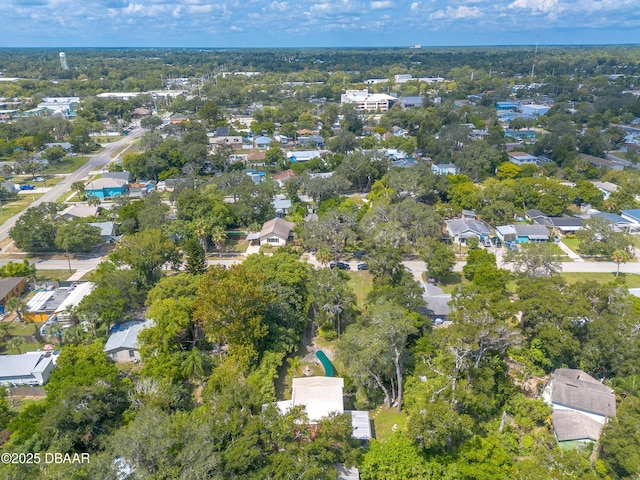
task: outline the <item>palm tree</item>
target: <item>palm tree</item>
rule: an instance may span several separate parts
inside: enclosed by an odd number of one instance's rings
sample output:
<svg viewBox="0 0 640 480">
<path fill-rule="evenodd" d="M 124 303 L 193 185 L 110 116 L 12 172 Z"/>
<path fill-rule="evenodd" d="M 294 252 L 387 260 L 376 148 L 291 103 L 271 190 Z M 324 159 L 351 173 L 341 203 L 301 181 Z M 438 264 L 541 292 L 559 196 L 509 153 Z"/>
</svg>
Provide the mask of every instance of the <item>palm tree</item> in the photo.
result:
<svg viewBox="0 0 640 480">
<path fill-rule="evenodd" d="M 216 226 L 211 229 L 210 234 L 212 240 L 216 247 L 218 251 L 220 256 L 222 256 L 223 247 L 225 242 L 227 238 L 227 234 L 224 228 L 220 226 Z"/>
<path fill-rule="evenodd" d="M 60 327 L 58 323 L 57 322 L 53 322 L 46 327 L 45 331 L 48 337 L 55 337 L 58 344 L 59 346 L 62 343 Z"/>
<path fill-rule="evenodd" d="M 316 258 L 323 266 L 330 262 L 333 257 L 333 256 L 329 249 L 323 248 L 322 248 L 318 250 L 316 254 Z"/>
<path fill-rule="evenodd" d="M 286 360 L 289 365 L 288 373 L 291 377 L 292 378 L 299 376 L 300 370 L 300 357 L 298 356 L 294 356 L 296 357 L 291 357 Z"/>
<path fill-rule="evenodd" d="M 8 300 L 5 307 L 7 311 L 15 312 L 20 322 L 24 321 L 22 313 L 25 309 L 27 304 L 26 304 L 25 300 L 19 297 L 13 297 Z"/>
<path fill-rule="evenodd" d="M 612 260 L 617 264 L 616 277 L 619 277 L 620 263 L 627 263 L 631 258 L 631 256 L 627 250 L 623 249 L 619 249 L 614 251 L 611 255 Z"/>
<path fill-rule="evenodd" d="M 20 347 L 24 342 L 24 338 L 19 336 L 15 336 L 17 337 L 12 337 L 8 344 L 9 347 L 18 351 L 18 354 L 22 354 L 21 348 Z"/>
<path fill-rule="evenodd" d="M 202 352 L 198 348 L 193 348 L 186 357 L 183 361 L 181 365 L 182 372 L 187 378 L 190 382 L 194 383 L 203 376 L 204 372 L 204 360 Z"/>
</svg>

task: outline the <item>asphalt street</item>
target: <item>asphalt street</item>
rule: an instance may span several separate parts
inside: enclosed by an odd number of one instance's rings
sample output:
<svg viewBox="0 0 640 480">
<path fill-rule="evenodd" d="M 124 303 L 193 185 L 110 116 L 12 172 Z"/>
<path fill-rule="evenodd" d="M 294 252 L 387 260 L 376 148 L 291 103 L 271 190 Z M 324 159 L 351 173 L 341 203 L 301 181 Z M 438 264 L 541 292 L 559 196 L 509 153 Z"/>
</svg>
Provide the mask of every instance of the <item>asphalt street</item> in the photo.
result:
<svg viewBox="0 0 640 480">
<path fill-rule="evenodd" d="M 59 183 L 48 190 L 43 196 L 31 203 L 31 206 L 36 206 L 46 202 L 54 202 L 60 197 L 70 191 L 71 185 L 87 176 L 90 172 L 101 168 L 108 163 L 113 160 L 111 155 L 120 148 L 129 144 L 134 139 L 144 134 L 144 129 L 140 128 L 136 128 L 128 135 L 112 143 L 106 144 L 101 152 L 92 156 L 88 162 L 74 172 L 69 174 Z M 15 223 L 22 213 L 22 212 L 10 218 L 0 227 L 0 241 L 4 240 Z"/>
</svg>

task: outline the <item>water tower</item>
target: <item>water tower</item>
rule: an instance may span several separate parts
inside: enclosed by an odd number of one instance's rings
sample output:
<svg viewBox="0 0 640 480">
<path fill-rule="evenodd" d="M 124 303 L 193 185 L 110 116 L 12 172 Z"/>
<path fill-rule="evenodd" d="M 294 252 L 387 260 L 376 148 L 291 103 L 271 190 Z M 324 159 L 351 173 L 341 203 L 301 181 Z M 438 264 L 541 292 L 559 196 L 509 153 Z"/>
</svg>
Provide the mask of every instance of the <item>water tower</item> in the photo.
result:
<svg viewBox="0 0 640 480">
<path fill-rule="evenodd" d="M 68 70 L 69 68 L 67 63 L 66 56 L 65 52 L 60 52 L 59 55 L 61 68 L 64 70 Z"/>
</svg>

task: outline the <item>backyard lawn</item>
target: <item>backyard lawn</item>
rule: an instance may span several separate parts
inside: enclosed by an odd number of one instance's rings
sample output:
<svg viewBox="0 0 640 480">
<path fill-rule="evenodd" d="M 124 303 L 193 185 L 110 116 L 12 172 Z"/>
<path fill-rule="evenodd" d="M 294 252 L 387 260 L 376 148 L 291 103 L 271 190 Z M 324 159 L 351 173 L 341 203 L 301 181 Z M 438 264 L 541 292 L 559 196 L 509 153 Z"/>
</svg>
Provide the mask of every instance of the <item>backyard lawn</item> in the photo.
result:
<svg viewBox="0 0 640 480">
<path fill-rule="evenodd" d="M 367 294 L 371 291 L 373 279 L 371 274 L 366 271 L 347 271 L 346 273 L 350 276 L 348 283 L 354 291 L 359 306 L 362 307 L 366 298 Z"/>
<path fill-rule="evenodd" d="M 608 273 L 602 272 L 596 272 L 587 273 L 581 272 L 583 273 L 561 273 L 561 276 L 567 280 L 567 282 L 571 284 L 580 281 L 596 281 L 600 283 L 608 283 L 616 280 L 615 272 Z M 616 278 L 620 281 L 624 280 L 628 288 L 640 288 L 640 275 L 636 274 L 631 274 L 622 273 Z"/>
</svg>

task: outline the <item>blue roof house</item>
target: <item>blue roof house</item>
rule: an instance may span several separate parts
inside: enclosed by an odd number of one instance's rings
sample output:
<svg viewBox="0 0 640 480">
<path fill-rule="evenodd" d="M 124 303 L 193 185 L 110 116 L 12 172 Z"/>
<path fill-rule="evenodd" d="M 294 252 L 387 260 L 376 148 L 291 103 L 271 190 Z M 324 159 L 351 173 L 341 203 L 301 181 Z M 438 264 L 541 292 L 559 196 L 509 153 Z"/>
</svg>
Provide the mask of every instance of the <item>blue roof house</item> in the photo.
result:
<svg viewBox="0 0 640 480">
<path fill-rule="evenodd" d="M 100 178 L 90 182 L 85 187 L 85 194 L 87 197 L 108 198 L 123 195 L 127 192 L 127 183 L 124 179 L 104 178 Z"/>
<path fill-rule="evenodd" d="M 260 149 L 268 148 L 272 140 L 268 137 L 264 136 L 260 136 L 255 138 L 255 144 L 257 148 L 262 148 Z"/>
</svg>

